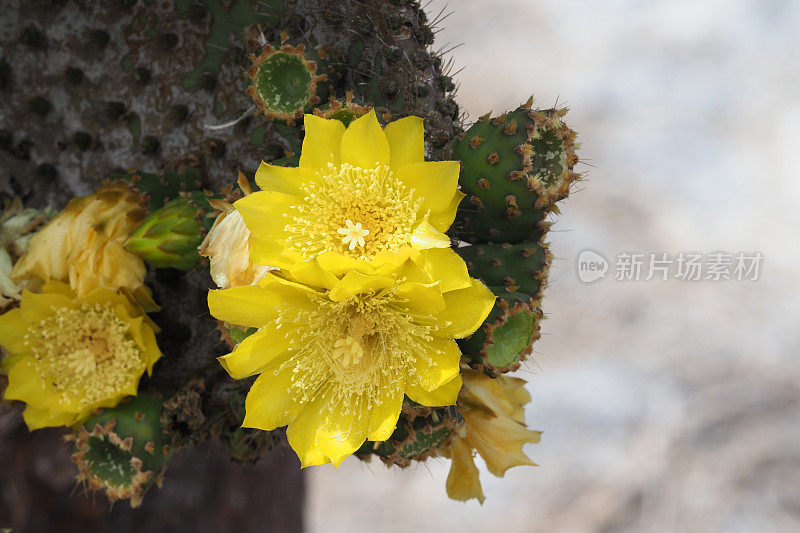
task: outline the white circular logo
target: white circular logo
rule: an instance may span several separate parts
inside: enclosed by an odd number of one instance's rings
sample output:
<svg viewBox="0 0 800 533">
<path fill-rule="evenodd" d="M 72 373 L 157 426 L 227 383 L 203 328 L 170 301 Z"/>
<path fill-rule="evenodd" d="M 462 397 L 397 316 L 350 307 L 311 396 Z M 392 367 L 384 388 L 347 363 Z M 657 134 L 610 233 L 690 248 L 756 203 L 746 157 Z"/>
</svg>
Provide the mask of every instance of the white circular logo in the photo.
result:
<svg viewBox="0 0 800 533">
<path fill-rule="evenodd" d="M 579 255 L 577 265 L 578 276 L 581 282 L 586 283 L 591 283 L 604 278 L 608 270 L 609 266 L 608 260 L 599 253 L 588 249 L 582 251 Z"/>
</svg>

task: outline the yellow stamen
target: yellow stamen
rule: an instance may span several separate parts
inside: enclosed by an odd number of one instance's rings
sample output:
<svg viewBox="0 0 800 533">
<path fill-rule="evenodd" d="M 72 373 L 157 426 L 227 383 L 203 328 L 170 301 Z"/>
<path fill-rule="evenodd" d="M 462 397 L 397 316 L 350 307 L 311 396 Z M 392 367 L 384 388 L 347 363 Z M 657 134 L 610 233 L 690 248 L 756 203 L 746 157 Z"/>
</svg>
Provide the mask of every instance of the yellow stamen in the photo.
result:
<svg viewBox="0 0 800 533">
<path fill-rule="evenodd" d="M 430 350 L 423 346 L 431 337 L 434 326 L 424 325 L 432 322 L 432 317 L 412 315 L 397 303 L 401 302 L 390 290 L 379 293 L 364 293 L 341 302 L 334 302 L 320 297 L 315 303 L 317 307 L 314 311 L 301 312 L 288 308 L 279 308 L 278 326 L 298 334 L 289 358 L 280 367 L 293 369 L 293 395 L 302 402 L 309 402 L 326 390 L 332 391 L 333 401 L 344 412 L 358 412 L 358 402 L 364 402 L 368 405 L 378 405 L 387 395 L 387 391 L 396 391 L 413 371 L 416 355 Z"/>
<path fill-rule="evenodd" d="M 33 356 L 36 369 L 44 382 L 60 393 L 62 404 L 78 400 L 85 405 L 114 395 L 125 389 L 135 377 L 143 373 L 146 365 L 142 357 L 142 351 L 130 335 L 130 326 L 117 316 L 112 305 L 82 304 L 77 307 L 67 307 L 56 310 L 55 314 L 41 321 L 30 329 L 25 338 Z"/>
<path fill-rule="evenodd" d="M 300 205 L 293 206 L 290 213 L 284 214 L 292 220 L 285 226 L 289 246 L 306 258 L 313 257 L 328 250 L 359 259 L 371 260 L 378 252 L 394 250 L 409 244 L 414 230 L 418 222 L 417 215 L 422 201 L 414 196 L 414 190 L 407 187 L 396 177 L 388 166 L 378 166 L 367 169 L 344 163 L 340 166 L 329 165 L 327 169 L 318 173 L 317 184 L 309 185 L 310 192 Z"/>
</svg>

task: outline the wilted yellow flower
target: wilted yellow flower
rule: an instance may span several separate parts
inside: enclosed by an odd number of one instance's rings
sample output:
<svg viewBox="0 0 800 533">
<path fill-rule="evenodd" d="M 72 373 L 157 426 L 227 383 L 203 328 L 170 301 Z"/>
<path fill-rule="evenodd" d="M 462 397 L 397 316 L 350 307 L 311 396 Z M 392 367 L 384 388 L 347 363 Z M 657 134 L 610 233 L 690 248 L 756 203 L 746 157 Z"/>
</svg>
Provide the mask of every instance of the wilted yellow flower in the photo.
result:
<svg viewBox="0 0 800 533">
<path fill-rule="evenodd" d="M 149 311 L 156 308 L 143 282 L 147 269 L 139 257 L 127 251 L 123 246 L 126 239 L 145 217 L 145 212 L 141 205 L 141 197 L 123 184 L 115 184 L 100 188 L 92 195 L 74 199 L 52 220 L 32 238 L 27 252 L 16 264 L 12 271 L 12 279 L 33 290 L 43 283 L 52 280 L 67 282 L 80 295 L 88 294 L 97 287 L 104 287 L 129 293 Z"/>
<path fill-rule="evenodd" d="M 31 430 L 48 426 L 73 425 L 84 420 L 97 408 L 115 406 L 123 397 L 136 394 L 139 380 L 145 371 L 151 374 L 154 363 L 161 357 L 153 330 L 141 310 L 133 306 L 127 298 L 103 287 L 96 287 L 80 297 L 64 283 L 52 281 L 45 284 L 39 294 L 23 290 L 20 306 L 0 316 L 0 343 L 9 351 L 9 356 L 2 364 L 2 369 L 8 373 L 8 386 L 4 394 L 4 399 L 25 401 L 24 419 Z"/>
<path fill-rule="evenodd" d="M 224 289 L 230 287 L 253 284 L 264 276 L 272 268 L 267 266 L 255 265 L 250 262 L 250 246 L 251 233 L 240 214 L 233 205 L 221 200 L 210 199 L 209 202 L 219 213 L 213 225 L 200 246 L 200 255 L 209 258 L 211 276 L 217 286 Z M 243 193 L 248 196 L 252 192 L 246 178 L 240 173 L 238 183 Z"/>
<path fill-rule="evenodd" d="M 240 379 L 260 373 L 248 395 L 243 426 L 269 430 L 288 425 L 287 437 L 304 466 L 333 462 L 336 467 L 367 440 L 385 441 L 395 429 L 404 395 L 426 406 L 454 405 L 461 385 L 459 366 L 461 355 L 454 338 L 466 337 L 478 328 L 494 305 L 495 297 L 480 281 L 468 279 L 469 287 L 444 292 L 411 263 L 397 277 L 364 275 L 352 270 L 340 279 L 330 275 L 312 288 L 269 273 L 258 284 L 209 292 L 209 307 L 213 316 L 226 322 L 259 329 L 219 360 L 232 377 Z"/>
<path fill-rule="evenodd" d="M 521 465 L 535 465 L 522 451 L 525 443 L 539 443 L 541 432 L 528 430 L 524 422 L 524 405 L 530 401 L 530 396 L 524 387 L 525 383 L 522 379 L 504 376 L 493 379 L 480 372 L 469 370 L 463 374 L 463 387 L 459 400 L 459 409 L 465 420 L 464 435 L 456 437 L 444 454 L 450 457 L 452 462 L 446 485 L 448 496 L 453 499 L 465 501 L 476 497 L 482 504 L 484 497 L 479 479 L 479 472 L 474 462 L 473 453 L 474 449 L 483 458 L 490 473 L 501 478 L 509 468 Z"/>
<path fill-rule="evenodd" d="M 298 167 L 275 166 L 262 163 L 256 174 L 256 182 L 263 189 L 235 202 L 235 206 L 252 232 L 251 258 L 254 263 L 278 267 L 295 275 L 297 269 L 315 268 L 307 260 L 314 260 L 321 269 L 339 276 L 350 270 L 381 274 L 393 271 L 409 258 L 431 270 L 442 270 L 452 254 L 451 241 L 444 233 L 454 221 L 457 205 L 464 196 L 457 188 L 460 167 L 458 161 L 425 162 L 424 158 L 423 119 L 411 116 L 392 122 L 382 129 L 373 110 L 349 124 L 347 128 L 338 120 L 305 115 L 305 133 Z"/>
</svg>

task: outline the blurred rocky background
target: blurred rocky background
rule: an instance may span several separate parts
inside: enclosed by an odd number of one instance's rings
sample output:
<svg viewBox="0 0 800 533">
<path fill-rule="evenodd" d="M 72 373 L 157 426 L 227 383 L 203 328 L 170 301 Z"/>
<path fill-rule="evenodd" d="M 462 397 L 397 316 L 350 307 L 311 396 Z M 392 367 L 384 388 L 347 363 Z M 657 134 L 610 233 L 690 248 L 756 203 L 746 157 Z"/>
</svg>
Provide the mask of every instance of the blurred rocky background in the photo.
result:
<svg viewBox="0 0 800 533">
<path fill-rule="evenodd" d="M 486 504 L 450 502 L 443 491 L 449 463 L 432 461 L 402 472 L 349 459 L 339 468 L 310 469 L 307 522 L 310 532 L 363 531 L 553 532 L 614 531 L 800 531 L 800 244 L 800 148 L 800 69 L 798 63 L 800 3 L 790 0 L 606 0 L 431 1 L 426 9 L 432 19 L 441 11 L 452 12 L 436 35 L 437 47 L 462 45 L 452 51 L 460 84 L 457 100 L 473 119 L 489 110 L 512 109 L 534 92 L 542 108 L 559 102 L 573 107 L 566 119 L 580 134 L 586 181 L 577 186 L 550 234 L 555 259 L 543 307 L 548 316 L 531 362 L 520 371 L 534 399 L 526 414 L 530 427 L 544 431 L 541 443 L 525 449 L 539 467 L 512 469 L 500 480 L 481 470 Z M 764 256 L 758 281 L 615 281 L 614 262 L 619 252 L 667 253 L 761 252 Z M 612 263 L 605 279 L 586 285 L 577 278 L 577 257 L 587 247 L 602 253 Z"/>
</svg>

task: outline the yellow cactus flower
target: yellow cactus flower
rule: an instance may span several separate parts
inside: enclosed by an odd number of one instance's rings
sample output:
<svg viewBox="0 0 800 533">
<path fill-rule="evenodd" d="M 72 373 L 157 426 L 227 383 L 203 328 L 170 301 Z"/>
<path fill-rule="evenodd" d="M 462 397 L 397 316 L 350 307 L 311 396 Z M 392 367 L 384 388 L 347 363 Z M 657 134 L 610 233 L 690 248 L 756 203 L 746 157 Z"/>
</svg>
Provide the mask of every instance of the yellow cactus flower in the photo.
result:
<svg viewBox="0 0 800 533">
<path fill-rule="evenodd" d="M 200 246 L 200 255 L 209 258 L 211 276 L 216 285 L 222 289 L 237 286 L 253 284 L 263 277 L 272 267 L 255 265 L 250 262 L 251 233 L 240 214 L 232 204 L 221 200 L 210 199 L 209 202 L 219 213 L 213 225 Z M 243 193 L 248 196 L 252 191 L 246 178 L 240 173 L 238 183 Z"/>
<path fill-rule="evenodd" d="M 463 387 L 459 400 L 459 409 L 465 420 L 464 434 L 457 437 L 443 454 L 451 458 L 452 462 L 446 485 L 448 496 L 455 500 L 465 501 L 474 498 L 483 503 L 484 497 L 479 479 L 479 472 L 474 462 L 473 453 L 474 449 L 483 458 L 490 473 L 501 478 L 509 468 L 522 465 L 536 465 L 521 451 L 525 443 L 539 443 L 541 432 L 528 430 L 524 422 L 524 405 L 530 401 L 530 396 L 524 387 L 525 383 L 522 379 L 504 376 L 493 379 L 482 373 L 470 370 L 463 374 Z"/>
<path fill-rule="evenodd" d="M 30 430 L 51 426 L 72 425 L 82 422 L 97 408 L 114 406 L 124 397 L 136 394 L 139 380 L 145 371 L 151 374 L 154 363 L 161 357 L 153 331 L 141 310 L 131 304 L 127 298 L 103 287 L 97 287 L 81 297 L 63 283 L 52 281 L 43 286 L 40 294 L 23 290 L 20 306 L 0 316 L 0 342 L 10 354 L 1 365 L 8 375 L 8 385 L 3 397 L 7 400 L 20 400 L 27 404 L 23 416 Z"/>
<path fill-rule="evenodd" d="M 247 397 L 244 426 L 268 431 L 288 424 L 287 439 L 305 467 L 330 462 L 337 466 L 367 440 L 385 441 L 395 429 L 404 395 L 426 406 L 454 405 L 461 385 L 459 366 L 461 355 L 454 338 L 466 337 L 478 328 L 494 305 L 495 297 L 481 282 L 471 279 L 469 287 L 443 292 L 420 271 L 406 266 L 402 277 L 370 276 L 351 271 L 340 279 L 330 275 L 313 288 L 269 273 L 257 284 L 209 292 L 210 313 L 222 321 L 259 329 L 219 360 L 233 378 L 240 379 L 259 374 Z"/>
<path fill-rule="evenodd" d="M 256 182 L 263 189 L 237 201 L 235 205 L 252 233 L 251 255 L 253 263 L 278 267 L 294 274 L 300 263 L 315 259 L 323 270 L 340 276 L 351 270 L 369 274 L 383 274 L 393 271 L 409 258 L 430 269 L 443 268 L 442 261 L 452 261 L 451 241 L 444 233 L 453 222 L 458 204 L 464 196 L 457 188 L 460 167 L 458 161 L 426 162 L 424 158 L 423 119 L 411 115 L 390 123 L 384 128 L 379 125 L 374 110 L 345 126 L 341 121 L 305 114 L 305 135 L 298 167 L 283 167 L 262 163 L 256 174 Z M 463 277 L 455 288 L 469 287 L 469 281 Z"/>
<path fill-rule="evenodd" d="M 123 184 L 114 184 L 100 188 L 93 195 L 73 199 L 65 208 L 31 239 L 27 252 L 14 266 L 11 277 L 24 287 L 35 290 L 43 283 L 52 280 L 67 282 L 80 295 L 88 294 L 97 287 L 104 287 L 129 293 L 149 311 L 157 309 L 143 283 L 147 268 L 138 256 L 127 251 L 123 245 L 126 239 L 145 217 L 145 212 L 141 205 L 142 198 Z"/>
</svg>

